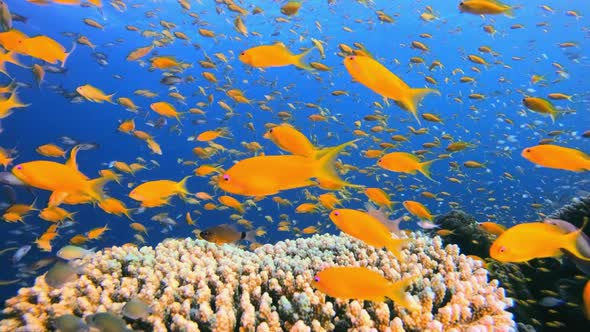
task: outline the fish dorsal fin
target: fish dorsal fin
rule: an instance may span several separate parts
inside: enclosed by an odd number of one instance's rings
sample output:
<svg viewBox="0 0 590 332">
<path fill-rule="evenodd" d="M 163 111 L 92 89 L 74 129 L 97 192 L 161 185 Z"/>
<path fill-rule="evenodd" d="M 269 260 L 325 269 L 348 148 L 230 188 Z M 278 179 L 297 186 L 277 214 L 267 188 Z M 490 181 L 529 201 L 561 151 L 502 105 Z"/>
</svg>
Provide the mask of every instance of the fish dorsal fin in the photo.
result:
<svg viewBox="0 0 590 332">
<path fill-rule="evenodd" d="M 78 170 L 76 158 L 77 158 L 77 154 L 80 149 L 80 147 L 79 145 L 75 145 L 70 152 L 70 158 L 66 161 L 65 165 L 73 170 L 77 172 Z"/>
</svg>

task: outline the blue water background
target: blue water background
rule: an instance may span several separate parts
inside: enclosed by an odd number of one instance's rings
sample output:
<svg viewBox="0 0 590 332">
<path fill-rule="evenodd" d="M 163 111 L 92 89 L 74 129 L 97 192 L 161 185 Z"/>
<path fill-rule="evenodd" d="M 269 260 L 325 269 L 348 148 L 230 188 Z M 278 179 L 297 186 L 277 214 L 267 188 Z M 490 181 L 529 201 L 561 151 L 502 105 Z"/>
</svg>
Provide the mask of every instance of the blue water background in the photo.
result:
<svg viewBox="0 0 590 332">
<path fill-rule="evenodd" d="M 8 70 L 18 81 L 30 83 L 34 88 L 19 88 L 19 98 L 32 105 L 1 121 L 5 131 L 0 135 L 0 147 L 18 149 L 17 163 L 45 158 L 35 153 L 35 148 L 66 135 L 83 142 L 99 142 L 100 149 L 78 153 L 79 170 L 93 179 L 111 161 L 135 162 L 136 157 L 156 160 L 161 166 L 138 172 L 135 178 L 125 174 L 123 185 L 108 184 L 108 194 L 125 202 L 131 208 L 139 205 L 128 197 L 127 183 L 161 179 L 179 180 L 195 168 L 178 164 L 176 159 L 197 160 L 199 164 L 212 163 L 224 156 L 223 166 L 229 168 L 234 157 L 227 153 L 201 162 L 190 151 L 206 144 L 186 141 L 189 135 L 228 126 L 232 138 L 215 141 L 229 149 L 245 150 L 239 143 L 259 141 L 268 155 L 282 153 L 269 141 L 262 138 L 265 122 L 281 123 L 275 113 L 290 110 L 287 103 L 295 104 L 292 123 L 321 146 L 335 145 L 353 139 L 354 122 L 377 110 L 373 102 L 383 103 L 383 99 L 365 87 L 352 82 L 338 55 L 338 44 L 362 43 L 374 56 L 412 87 L 428 86 L 423 76 L 434 76 L 442 96 L 428 95 L 418 111 L 434 113 L 443 118 L 444 124 L 421 121 L 430 133 L 418 136 L 410 133 L 408 126 L 420 127 L 410 114 L 393 105 L 381 111 L 389 116 L 388 125 L 409 138 L 409 142 L 401 143 L 395 151 L 413 152 L 445 133 L 478 146 L 434 163 L 431 175 L 441 183 L 432 182 L 421 175 L 404 177 L 379 169 L 381 182 L 354 171 L 346 175 L 351 183 L 387 188 L 397 202 L 409 199 L 423 202 L 436 215 L 450 211 L 449 202 L 459 202 L 460 208 L 482 221 L 491 220 L 508 225 L 537 220 L 590 188 L 587 174 L 539 168 L 519 156 L 522 149 L 537 144 L 551 130 L 564 130 L 564 134 L 556 137 L 556 143 L 590 152 L 590 140 L 579 135 L 590 127 L 587 99 L 590 73 L 587 55 L 588 21 L 564 15 L 568 9 L 590 16 L 590 3 L 579 1 L 526 1 L 515 13 L 516 18 L 498 16 L 484 20 L 476 15 L 459 14 L 455 1 L 379 1 L 371 8 L 348 0 L 329 6 L 326 1 L 307 1 L 291 23 L 276 23 L 281 3 L 262 1 L 255 3 L 265 10 L 264 15 L 249 15 L 244 19 L 248 29 L 262 35 L 243 37 L 234 30 L 232 23 L 237 14 L 221 6 L 223 13 L 217 15 L 213 2 L 191 3 L 203 22 L 219 36 L 215 39 L 201 37 L 188 14 L 184 13 L 176 1 L 131 2 L 127 11 L 121 14 L 105 2 L 103 17 L 96 9 L 54 5 L 38 6 L 15 0 L 9 4 L 12 11 L 30 18 L 26 25 L 16 21 L 15 27 L 30 35 L 47 34 L 69 49 L 73 41 L 61 32 L 75 32 L 87 36 L 108 58 L 108 66 L 98 65 L 89 47 L 79 45 L 67 62 L 67 74 L 48 74 L 42 88 L 37 90 L 31 71 L 8 64 Z M 200 85 L 216 97 L 206 116 L 185 115 L 181 134 L 168 131 L 174 119 L 163 129 L 146 127 L 144 116 L 128 112 L 120 105 L 87 103 L 73 104 L 47 86 L 60 85 L 69 91 L 88 83 L 118 97 L 129 97 L 145 112 L 153 101 L 175 101 L 167 96 L 168 88 L 159 82 L 163 74 L 124 60 L 130 51 L 150 44 L 150 40 L 125 29 L 126 24 L 161 32 L 160 19 L 175 23 L 200 49 L 180 40 L 154 51 L 161 55 L 174 55 L 180 60 L 194 65 L 180 76 L 193 75 L 197 82 L 177 85 L 179 92 L 186 96 L 188 106 L 174 103 L 181 112 L 208 98 L 197 93 Z M 33 244 L 22 264 L 28 264 L 52 255 L 74 235 L 107 224 L 112 230 L 88 246 L 101 248 L 135 241 L 127 219 L 109 215 L 91 205 L 64 207 L 75 212 L 75 227 L 61 231 L 50 254 L 39 251 L 32 242 L 50 225 L 33 214 L 26 218 L 26 225 L 0 223 L 1 248 Z M 190 237 L 194 228 L 184 222 L 184 213 L 198 209 L 202 215 L 193 214 L 199 229 L 230 222 L 231 211 L 205 211 L 201 205 L 188 205 L 176 197 L 169 207 L 151 209 L 133 218 L 149 228 L 148 245 L 154 245 L 168 237 Z M 312 46 L 310 37 L 327 41 L 325 61 L 314 50 L 307 60 L 323 62 L 334 70 L 310 74 L 292 67 L 253 70 L 240 63 L 235 55 L 249 47 L 281 41 L 294 51 Z M 320 223 L 323 232 L 336 232 L 326 215 L 295 215 L 295 206 L 304 202 L 302 190 L 293 190 L 277 195 L 295 202 L 293 206 L 279 206 L 269 198 L 257 203 L 259 208 L 249 208 L 244 218 L 269 231 L 260 241 L 270 243 L 296 236 L 291 232 L 276 232 L 280 214 L 287 214 L 293 225 L 302 228 Z M 261 111 L 256 105 L 236 104 L 201 76 L 202 69 L 196 62 L 221 51 L 229 58 L 228 67 L 217 60 L 218 70 L 212 70 L 223 85 L 227 78 L 251 100 L 260 101 L 277 90 L 282 94 L 267 104 L 274 112 Z M 575 95 L 574 102 L 555 101 L 560 108 L 577 110 L 552 124 L 549 118 L 529 111 L 523 116 L 520 90 L 535 89 L 530 95 L 543 97 L 554 91 Z M 136 119 L 137 128 L 151 133 L 164 151 L 163 156 L 152 155 L 143 141 L 116 131 L 120 119 Z M 367 137 L 342 161 L 360 168 L 374 165 L 376 160 L 362 157 L 360 151 L 379 147 Z M 561 64 L 571 77 L 544 87 L 530 84 L 532 74 L 545 75 L 550 82 L 558 78 L 553 62 Z M 208 184 L 209 178 L 192 177 L 187 188 L 192 192 L 204 191 L 218 196 L 222 193 Z M 316 103 L 338 119 L 314 123 L 307 118 L 318 110 L 304 107 L 303 103 Z M 162 233 L 163 226 L 148 219 L 163 211 L 180 222 L 170 232 Z M 3 255 L 0 280 L 13 280 L 20 267 L 12 265 L 9 254 Z M 450 160 L 462 164 L 469 159 L 485 163 L 486 168 L 450 170 Z M 451 73 L 456 67 L 477 79 L 477 85 L 461 84 Z M 466 55 L 479 54 L 489 62 L 502 61 L 487 68 L 467 62 Z M 431 5 L 440 19 L 427 23 L 418 18 L 426 5 Z M 237 116 L 222 122 L 225 112 L 215 104 L 222 99 L 233 107 Z M 17 285 L 0 287 L 1 299 L 14 295 L 18 286 L 31 285 L 31 278 Z M 361 208 L 367 197 L 352 190 L 354 199 L 344 203 L 347 208 Z M 394 24 L 379 23 L 374 10 L 382 10 L 396 19 Z M 136 89 L 149 89 L 160 94 L 152 100 L 132 94 Z M 91 18 L 105 25 L 104 32 L 84 25 L 82 18 Z M 25 190 L 18 189 L 18 203 L 30 203 L 35 198 Z M 409 47 L 412 40 L 424 42 L 431 50 L 427 53 Z M 449 142 L 444 140 L 426 156 L 427 160 L 435 158 Z M 36 190 L 38 208 L 45 206 L 49 193 Z M 497 58 L 476 51 L 485 44 L 500 54 Z M 482 31 L 483 24 L 493 24 L 498 32 L 494 37 Z M 410 66 L 409 59 L 414 56 L 424 57 L 426 64 Z M 427 65 L 439 59 L 445 67 L 429 72 Z M 440 201 L 421 197 L 423 190 L 439 194 Z M 471 93 L 484 93 L 488 98 L 479 101 L 466 98 Z M 334 97 L 329 93 L 334 90 L 349 90 L 350 96 Z M 575 41 L 579 47 L 562 49 L 559 42 Z M 389 143 L 391 133 L 370 134 Z M 539 8 L 543 3 L 554 7 L 554 14 Z M 415 220 L 402 224 L 403 228 L 416 229 Z M 157 10 L 155 18 L 144 18 L 145 11 Z M 396 208 L 395 217 L 406 213 L 400 203 Z M 19 57 L 26 66 L 36 63 L 27 57 Z M 373 123 L 364 121 L 361 129 L 368 132 Z M 206 124 L 194 125 L 192 119 L 206 119 Z M 510 30 L 512 24 L 524 24 L 524 29 Z M 324 192 L 318 188 L 308 188 L 316 196 Z M 420 33 L 431 33 L 432 39 L 419 38 Z M 451 176 L 462 180 L 460 184 L 448 181 Z M 244 126 L 253 121 L 254 133 Z M 473 66 L 482 69 L 479 74 L 469 70 Z M 317 30 L 315 21 L 321 21 L 322 31 Z M 512 181 L 502 175 L 507 172 L 514 176 Z M 275 223 L 269 223 L 263 216 L 271 216 Z M 132 3 L 143 4 L 142 8 L 132 8 Z M 533 203 L 543 204 L 540 209 L 532 208 Z M 3 85 L 11 81 L 6 77 L 1 78 Z M 255 119 L 247 119 L 246 112 L 252 113 Z M 148 119 L 158 118 L 151 110 Z M 497 82 L 502 75 L 508 83 Z M 460 95 L 463 103 L 452 100 Z M 545 21 L 548 26 L 534 26 Z"/>
</svg>

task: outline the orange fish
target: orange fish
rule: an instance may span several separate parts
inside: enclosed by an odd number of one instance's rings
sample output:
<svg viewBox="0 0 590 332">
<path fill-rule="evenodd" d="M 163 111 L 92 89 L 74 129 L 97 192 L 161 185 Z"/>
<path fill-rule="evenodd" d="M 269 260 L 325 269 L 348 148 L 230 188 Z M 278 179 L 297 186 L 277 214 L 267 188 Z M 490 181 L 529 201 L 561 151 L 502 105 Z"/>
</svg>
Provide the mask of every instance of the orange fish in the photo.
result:
<svg viewBox="0 0 590 332">
<path fill-rule="evenodd" d="M 251 48 L 240 53 L 239 60 L 244 63 L 253 67 L 259 68 L 280 67 L 294 65 L 299 68 L 307 70 L 312 70 L 312 68 L 303 62 L 303 58 L 315 48 L 311 48 L 300 54 L 294 55 L 283 43 L 277 43 L 273 45 L 264 45 Z"/>
<path fill-rule="evenodd" d="M 103 199 L 103 186 L 111 180 L 103 177 L 90 180 L 83 174 L 78 171 L 74 158 L 73 162 L 69 161 L 65 164 L 42 160 L 23 163 L 17 165 L 13 167 L 12 172 L 16 177 L 31 187 L 52 191 L 53 192 L 49 201 L 49 206 L 58 206 L 69 194 L 76 194 L 90 196 L 93 200 L 100 201 Z"/>
<path fill-rule="evenodd" d="M 187 176 L 178 182 L 167 180 L 159 180 L 146 182 L 138 186 L 130 192 L 129 197 L 140 202 L 142 207 L 156 207 L 168 204 L 170 197 L 177 194 L 186 200 L 186 196 L 190 194 L 186 188 L 186 182 L 192 176 Z"/>
<path fill-rule="evenodd" d="M 422 204 L 418 202 L 409 200 L 407 200 L 403 202 L 403 206 L 405 207 L 408 212 L 422 220 L 426 220 L 433 221 L 433 217 L 429 210 Z"/>
<path fill-rule="evenodd" d="M 577 172 L 590 171 L 590 156 L 581 151 L 556 145 L 544 144 L 526 148 L 522 151 L 521 155 L 526 159 L 535 164 L 545 167 L 572 171 Z"/>
<path fill-rule="evenodd" d="M 432 160 L 424 162 L 420 162 L 419 158 L 412 154 L 403 152 L 393 152 L 383 156 L 377 161 L 377 165 L 387 170 L 395 172 L 399 172 L 411 174 L 416 174 L 416 172 L 420 172 L 429 179 L 435 181 L 430 175 L 430 167 L 437 159 Z"/>
<path fill-rule="evenodd" d="M 217 183 L 222 190 L 234 194 L 250 196 L 262 196 L 273 195 L 285 190 L 317 185 L 324 189 L 331 190 L 339 189 L 350 185 L 339 177 L 334 167 L 334 163 L 337 156 L 342 150 L 354 142 L 352 141 L 329 149 L 317 159 L 291 155 L 277 156 L 258 156 L 242 160 L 236 163 L 222 175 L 218 177 Z M 315 178 L 317 182 L 311 180 Z"/>
<path fill-rule="evenodd" d="M 581 228 L 571 233 L 564 233 L 560 228 L 555 225 L 539 222 L 527 223 L 519 224 L 510 228 L 504 232 L 495 240 L 490 249 L 490 257 L 501 262 L 511 262 L 515 263 L 524 262 L 537 258 L 559 257 L 563 255 L 563 250 L 566 250 L 578 258 L 583 260 L 590 261 L 590 257 L 585 257 L 579 250 L 577 245 L 578 239 L 583 233 L 583 229 L 587 223 L 587 219 Z"/>
<path fill-rule="evenodd" d="M 364 85 L 383 97 L 392 99 L 403 109 L 412 113 L 418 123 L 420 123 L 417 112 L 418 105 L 423 98 L 428 94 L 434 93 L 440 95 L 439 90 L 424 88 L 411 88 L 402 80 L 377 61 L 370 57 L 362 56 L 347 56 L 344 60 L 344 64 L 347 70 L 354 80 Z"/>
<path fill-rule="evenodd" d="M 379 273 L 364 267 L 330 267 L 323 270 L 316 274 L 312 282 L 312 286 L 331 297 L 343 299 L 353 299 L 361 301 L 365 300 L 377 302 L 383 302 L 388 298 L 408 310 L 413 311 L 419 310 L 420 306 L 418 302 L 406 292 L 407 288 L 413 283 L 421 277 L 417 276 L 409 277 L 396 282 L 392 282 L 386 279 Z"/>
<path fill-rule="evenodd" d="M 8 99 L 4 99 L 0 97 L 0 120 L 6 118 L 12 114 L 14 109 L 17 108 L 22 108 L 30 106 L 30 104 L 23 104 L 17 97 L 17 95 L 16 90 L 13 90 L 9 98 Z"/>
<path fill-rule="evenodd" d="M 79 86 L 76 90 L 81 96 L 88 100 L 92 102 L 101 103 L 105 101 L 110 102 L 108 103 L 114 104 L 112 98 L 115 93 L 108 95 L 99 89 L 88 84 L 81 86 Z"/>
<path fill-rule="evenodd" d="M 56 64 L 58 61 L 61 62 L 61 67 L 64 67 L 67 59 L 75 50 L 76 44 L 74 43 L 70 52 L 66 53 L 64 47 L 56 41 L 47 36 L 42 35 L 34 37 L 22 39 L 20 39 L 19 46 L 16 51 L 23 54 L 45 61 L 52 64 Z"/>
<path fill-rule="evenodd" d="M 374 217 L 366 213 L 360 211 L 349 209 L 338 209 L 332 211 L 329 216 L 332 221 L 342 231 L 364 242 L 369 245 L 379 248 L 386 247 L 398 260 L 402 260 L 401 249 L 411 240 L 407 239 L 394 239 L 386 226 Z"/>
<path fill-rule="evenodd" d="M 478 224 L 480 227 L 489 233 L 493 234 L 497 236 L 501 235 L 505 230 L 506 232 L 506 227 L 502 225 L 492 222 L 482 222 Z"/>
<path fill-rule="evenodd" d="M 274 143 L 283 150 L 295 155 L 306 157 L 311 157 L 316 153 L 316 149 L 306 136 L 288 124 L 281 124 L 281 125 L 271 128 L 264 134 L 264 138 L 270 139 Z"/>
<path fill-rule="evenodd" d="M 590 320 L 590 281 L 588 281 L 585 286 L 583 290 L 583 296 L 582 294 L 584 306 L 584 313 L 587 319 Z"/>
</svg>

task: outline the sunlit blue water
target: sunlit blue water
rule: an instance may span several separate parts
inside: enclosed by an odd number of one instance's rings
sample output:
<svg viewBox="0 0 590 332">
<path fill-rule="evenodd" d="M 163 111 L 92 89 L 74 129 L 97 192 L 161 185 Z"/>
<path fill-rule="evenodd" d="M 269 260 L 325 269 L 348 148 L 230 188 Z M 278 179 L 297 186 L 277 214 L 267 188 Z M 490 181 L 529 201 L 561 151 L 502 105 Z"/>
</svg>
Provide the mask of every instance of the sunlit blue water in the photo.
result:
<svg viewBox="0 0 590 332">
<path fill-rule="evenodd" d="M 509 225 L 519 222 L 537 220 L 590 189 L 587 175 L 536 167 L 519 155 L 523 148 L 535 145 L 551 131 L 562 130 L 564 134 L 554 137 L 558 144 L 590 152 L 590 140 L 580 135 L 590 128 L 588 108 L 589 62 L 586 54 L 590 5 L 580 1 L 541 2 L 527 0 L 512 18 L 497 16 L 484 19 L 476 15 L 460 14 L 455 1 L 378 1 L 372 7 L 344 0 L 329 6 L 326 1 L 307 1 L 291 23 L 276 23 L 275 18 L 281 16 L 279 2 L 256 2 L 266 12 L 245 18 L 247 29 L 260 35 L 244 37 L 235 32 L 232 22 L 236 15 L 223 7 L 218 15 L 212 2 L 192 3 L 192 10 L 219 36 L 213 39 L 200 36 L 192 18 L 183 12 L 176 1 L 132 2 L 124 14 L 105 4 L 103 16 L 96 9 L 54 5 L 38 6 L 21 1 L 10 1 L 11 11 L 30 18 L 26 24 L 15 22 L 14 26 L 31 36 L 44 33 L 70 48 L 74 39 L 63 35 L 65 31 L 87 36 L 99 52 L 108 55 L 108 66 L 98 65 L 89 47 L 79 45 L 66 64 L 67 74 L 48 74 L 39 90 L 29 69 L 6 65 L 12 77 L 31 86 L 18 88 L 19 98 L 32 105 L 2 121 L 1 147 L 18 149 L 17 163 L 45 158 L 34 152 L 36 147 L 68 136 L 82 142 L 96 142 L 100 149 L 80 152 L 77 160 L 81 171 L 93 179 L 111 161 L 134 162 L 136 157 L 155 160 L 161 166 L 138 172 L 135 177 L 126 175 L 122 186 L 112 183 L 107 186 L 108 194 L 135 208 L 138 204 L 127 197 L 130 183 L 161 179 L 179 180 L 193 171 L 194 167 L 180 165 L 178 159 L 231 166 L 232 161 L 254 155 L 250 152 L 238 158 L 226 152 L 201 162 L 191 152 L 194 147 L 206 144 L 187 141 L 188 136 L 227 126 L 232 137 L 215 141 L 228 149 L 245 150 L 240 142 L 259 141 L 268 155 L 282 153 L 271 142 L 262 138 L 265 123 L 281 123 L 275 113 L 289 110 L 293 115 L 291 122 L 318 145 L 331 146 L 353 139 L 354 122 L 377 110 L 374 102 L 384 103 L 380 96 L 351 80 L 338 55 L 338 45 L 360 42 L 380 61 L 412 87 L 429 86 L 440 90 L 442 96 L 428 95 L 418 110 L 439 115 L 445 123 L 421 122 L 429 133 L 413 136 L 407 126 L 421 127 L 411 115 L 394 105 L 382 109 L 395 133 L 370 133 L 370 128 L 377 123 L 363 122 L 361 129 L 372 135 L 358 142 L 359 147 L 341 160 L 361 169 L 374 165 L 376 160 L 362 157 L 361 150 L 379 148 L 373 138 L 389 142 L 392 134 L 406 135 L 410 141 L 400 143 L 395 150 L 409 152 L 423 149 L 422 145 L 446 134 L 477 146 L 436 162 L 432 168 L 433 183 L 421 175 L 405 176 L 377 169 L 378 178 L 351 171 L 346 176 L 351 183 L 386 188 L 396 201 L 417 200 L 428 206 L 435 215 L 449 212 L 452 201 L 481 221 L 490 220 Z M 158 119 L 148 106 L 155 101 L 175 102 L 167 95 L 169 88 L 159 83 L 163 73 L 124 59 L 131 50 L 149 45 L 151 40 L 124 28 L 126 24 L 161 32 L 160 20 L 174 22 L 192 41 L 177 40 L 163 48 L 156 48 L 151 55 L 174 55 L 180 60 L 194 65 L 179 76 L 193 75 L 197 82 L 177 84 L 178 91 L 187 97 L 187 105 L 174 103 L 180 112 L 208 99 L 199 93 L 199 85 L 216 98 L 212 106 L 203 108 L 207 116 L 184 115 L 180 133 L 169 131 L 175 120 L 159 130 L 146 126 L 145 121 Z M 18 267 L 10 263 L 10 253 L 1 257 L 4 267 L 0 272 L 1 280 L 13 280 L 23 265 L 51 256 L 74 235 L 107 224 L 111 229 L 102 240 L 89 243 L 89 247 L 106 247 L 135 241 L 127 219 L 112 216 L 89 204 L 66 208 L 75 212 L 76 226 L 60 231 L 52 253 L 39 252 L 32 242 L 50 225 L 33 214 L 26 218 L 26 225 L 0 223 L 3 247 L 33 244 L 33 248 Z M 199 205 L 189 206 L 176 197 L 170 206 L 152 209 L 133 216 L 150 229 L 146 244 L 155 245 L 166 237 L 193 237 L 193 227 L 184 223 L 184 213 L 191 211 L 199 229 L 230 222 L 231 211 L 206 211 Z M 320 59 L 319 52 L 313 51 L 306 60 L 324 62 L 333 71 L 310 73 L 292 67 L 251 70 L 232 56 L 250 47 L 281 41 L 294 51 L 312 46 L 310 37 L 326 41 L 326 60 Z M 296 215 L 293 209 L 305 200 L 302 190 L 291 190 L 278 195 L 293 202 L 293 206 L 278 206 L 269 197 L 248 210 L 244 218 L 268 230 L 261 242 L 272 242 L 296 236 L 291 232 L 277 232 L 279 214 L 287 214 L 293 225 L 303 228 L 320 222 L 325 233 L 335 231 L 326 214 Z M 71 92 L 88 83 L 110 94 L 131 98 L 143 111 L 138 115 L 126 111 L 120 104 L 73 103 L 53 91 L 57 86 Z M 524 94 L 541 97 L 557 91 L 574 96 L 572 101 L 553 101 L 568 112 L 554 123 L 538 113 L 525 112 L 521 100 Z M 163 156 L 152 155 L 143 141 L 116 131 L 120 120 L 135 118 L 137 129 L 148 131 L 163 148 Z M 242 89 L 247 97 L 257 102 L 274 93 L 276 98 L 266 103 L 274 112 L 261 111 L 257 105 L 235 104 L 218 87 Z M 217 86 L 203 79 L 198 61 L 221 51 L 230 59 L 227 64 L 217 61 L 217 70 L 211 70 L 220 81 Z M 220 195 L 220 191 L 208 184 L 209 178 L 190 178 L 188 190 Z M 150 220 L 150 216 L 167 211 L 172 218 L 178 218 L 178 226 L 163 233 L 164 227 Z M 327 122 L 312 122 L 307 117 L 319 110 L 305 107 L 304 103 L 318 104 L 331 116 Z M 448 162 L 464 163 L 468 159 L 484 163 L 486 168 L 453 170 Z M 343 203 L 348 208 L 362 208 L 367 197 L 351 189 L 353 199 Z M 418 18 L 428 4 L 432 6 L 439 19 L 427 23 Z M 222 100 L 232 105 L 237 115 L 224 122 L 225 113 L 215 102 Z M 478 54 L 493 64 L 488 68 L 468 62 L 468 54 Z M 374 10 L 382 10 L 396 19 L 394 24 L 379 23 Z M 457 67 L 476 79 L 476 84 L 458 83 L 462 73 L 451 74 Z M 151 100 L 132 94 L 136 89 L 150 89 L 160 96 Z M 435 159 L 450 141 L 441 139 L 441 145 L 425 155 L 426 160 Z M 19 187 L 18 203 L 31 203 L 36 197 Z M 92 18 L 105 26 L 104 32 L 83 24 L 83 18 Z M 45 207 L 49 193 L 35 190 L 38 208 Z M 430 48 L 429 53 L 410 48 L 411 41 L 421 41 Z M 15 294 L 18 285 L 1 287 L 2 299 Z M 487 45 L 499 55 L 481 54 L 477 47 Z M 562 65 L 569 78 L 561 78 L 552 62 Z M 429 71 L 427 65 L 438 59 L 445 67 Z M 533 86 L 530 77 L 543 74 L 547 80 Z M 498 32 L 493 36 L 483 31 L 483 25 L 492 24 Z M 423 190 L 438 194 L 438 201 L 420 196 Z M 466 97 L 473 92 L 486 95 L 485 100 L 471 100 Z M 559 48 L 559 42 L 577 42 L 577 48 Z M 347 90 L 351 96 L 332 97 L 333 90 Z M 579 20 L 564 13 L 573 9 L 585 16 Z M 426 64 L 410 65 L 410 57 L 422 57 Z M 425 83 L 424 76 L 431 76 L 439 82 L 434 86 Z M 21 55 L 21 61 L 29 66 L 36 62 Z M 540 8 L 541 4 L 552 5 L 553 14 Z M 403 224 L 404 228 L 417 229 L 414 221 Z M 315 196 L 324 192 L 318 188 L 308 188 Z M 394 216 L 407 213 L 400 204 Z M 146 11 L 155 11 L 154 18 L 145 18 Z M 418 37 L 422 33 L 432 34 L 431 40 Z M 2 76 L 0 84 L 8 84 L 11 79 Z M 247 129 L 246 122 L 253 122 L 255 131 Z M 515 24 L 525 25 L 523 29 L 510 29 Z M 192 124 L 197 119 L 207 120 L 205 124 Z M 20 285 L 29 285 L 33 279 L 25 279 Z M 264 216 L 271 216 L 275 223 L 269 223 Z M 459 179 L 461 183 L 450 182 L 449 178 Z M 481 74 L 469 68 L 479 67 Z"/>
</svg>

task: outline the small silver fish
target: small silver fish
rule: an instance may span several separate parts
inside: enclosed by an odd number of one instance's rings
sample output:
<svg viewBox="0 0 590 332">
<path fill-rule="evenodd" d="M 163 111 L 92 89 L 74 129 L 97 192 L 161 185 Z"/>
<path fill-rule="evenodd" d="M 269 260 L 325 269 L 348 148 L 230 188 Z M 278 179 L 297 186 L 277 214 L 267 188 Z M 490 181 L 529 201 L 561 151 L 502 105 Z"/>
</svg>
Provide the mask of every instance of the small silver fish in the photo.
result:
<svg viewBox="0 0 590 332">
<path fill-rule="evenodd" d="M 26 245 L 21 247 L 14 253 L 12 260 L 14 264 L 18 263 L 30 250 L 31 249 L 31 245 Z"/>
<path fill-rule="evenodd" d="M 427 221 L 420 221 L 416 224 L 422 228 L 428 230 L 439 228 L 439 226 L 431 222 Z"/>
</svg>

